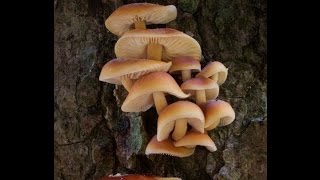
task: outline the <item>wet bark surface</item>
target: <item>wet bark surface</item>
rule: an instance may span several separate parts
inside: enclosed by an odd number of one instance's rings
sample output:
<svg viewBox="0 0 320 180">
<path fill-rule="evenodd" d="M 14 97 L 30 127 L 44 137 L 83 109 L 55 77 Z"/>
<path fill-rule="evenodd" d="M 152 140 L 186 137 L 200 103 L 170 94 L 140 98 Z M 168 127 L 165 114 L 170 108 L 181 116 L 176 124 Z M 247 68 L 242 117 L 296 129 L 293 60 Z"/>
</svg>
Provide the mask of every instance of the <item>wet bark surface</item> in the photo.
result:
<svg viewBox="0 0 320 180">
<path fill-rule="evenodd" d="M 102 66 L 108 61 L 116 57 L 114 53 L 114 46 L 118 38 L 105 28 L 104 21 L 115 9 L 124 4 L 144 1 L 98 0 L 55 0 L 54 25 L 54 98 L 55 107 L 54 112 L 54 179 L 97 179 L 105 175 L 120 173 L 151 173 L 156 175 L 181 177 L 183 179 L 266 179 L 267 171 L 267 101 L 266 97 L 267 69 L 266 59 L 267 51 L 266 0 L 192 0 L 146 1 L 163 5 L 172 4 L 178 8 L 177 20 L 169 23 L 166 27 L 174 28 L 184 32 L 196 39 L 201 46 L 203 56 L 201 64 L 203 68 L 211 60 L 218 60 L 230 69 L 227 80 L 221 87 L 218 98 L 230 103 L 236 112 L 236 119 L 231 125 L 219 128 L 209 132 L 210 137 L 214 140 L 218 150 L 214 152 L 210 152 L 202 147 L 197 147 L 193 156 L 182 158 L 160 155 L 145 156 L 144 151 L 148 142 L 156 132 L 157 113 L 153 107 L 145 113 L 127 113 L 121 112 L 121 105 L 127 94 L 123 87 L 101 82 L 98 79 Z"/>
</svg>

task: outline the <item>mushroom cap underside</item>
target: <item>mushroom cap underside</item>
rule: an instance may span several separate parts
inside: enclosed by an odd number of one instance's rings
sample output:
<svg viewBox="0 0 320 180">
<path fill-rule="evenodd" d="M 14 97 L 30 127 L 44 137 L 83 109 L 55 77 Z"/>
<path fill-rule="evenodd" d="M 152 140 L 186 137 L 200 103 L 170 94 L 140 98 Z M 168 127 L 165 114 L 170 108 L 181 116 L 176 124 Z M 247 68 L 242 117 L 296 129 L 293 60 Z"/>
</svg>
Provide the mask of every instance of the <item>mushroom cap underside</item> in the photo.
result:
<svg viewBox="0 0 320 180">
<path fill-rule="evenodd" d="M 117 9 L 109 16 L 105 22 L 106 28 L 115 35 L 120 36 L 131 29 L 134 23 L 139 21 L 143 21 L 147 24 L 165 24 L 176 19 L 177 15 L 177 8 L 173 5 L 169 5 L 165 6 L 156 4 L 146 3 L 134 3 L 130 4 L 124 5 Z"/>
<path fill-rule="evenodd" d="M 175 127 L 175 121 L 183 119 L 187 120 L 187 123 L 193 127 L 193 128 L 202 133 L 204 133 L 204 115 L 202 111 L 199 106 L 189 101 L 178 101 L 176 102 L 171 104 L 164 108 L 159 115 L 158 119 L 157 132 L 157 140 L 162 141 L 168 138 L 170 134 L 173 130 Z"/>
<path fill-rule="evenodd" d="M 160 142 L 157 140 L 157 136 L 155 135 L 150 141 L 147 146 L 145 152 L 146 155 L 155 154 L 162 154 L 179 157 L 186 157 L 191 156 L 194 152 L 195 148 L 176 147 L 174 145 L 171 139 L 167 139 Z"/>
<path fill-rule="evenodd" d="M 198 42 L 194 39 L 188 35 L 184 33 L 174 29 L 166 28 L 160 28 L 156 29 L 137 29 L 129 31 L 120 38 L 115 45 L 115 53 L 118 58 L 129 58 L 147 59 L 147 48 L 148 44 L 159 44 L 163 47 L 161 58 L 164 61 L 169 61 L 175 57 L 182 56 L 190 56 L 196 60 L 200 61 L 201 55 L 201 48 Z"/>
<path fill-rule="evenodd" d="M 212 152 L 217 150 L 215 143 L 212 140 L 208 135 L 207 133 L 191 132 L 187 132 L 185 136 L 181 139 L 178 141 L 174 142 L 174 144 L 176 147 L 193 146 L 198 146 L 196 145 L 204 146 L 209 150 Z"/>
<path fill-rule="evenodd" d="M 211 100 L 207 102 L 205 109 L 205 129 L 207 130 L 211 130 L 218 126 L 225 126 L 233 122 L 235 118 L 235 113 L 233 109 L 230 104 L 224 101 L 220 100 Z"/>
<path fill-rule="evenodd" d="M 200 72 L 201 70 L 201 65 L 199 61 L 192 58 L 193 57 L 187 56 L 178 56 L 180 57 L 176 57 L 171 60 L 172 64 L 172 65 L 169 70 L 169 73 L 176 73 L 180 71 L 186 70 L 190 70 L 192 72 Z"/>
<path fill-rule="evenodd" d="M 129 93 L 122 105 L 121 109 L 125 112 L 138 112 L 145 111 L 154 105 L 153 95 L 151 95 L 155 92 L 161 92 L 169 94 L 175 96 L 179 98 L 186 98 L 190 96 L 189 94 L 185 94 L 180 88 L 176 82 L 171 75 L 165 72 L 154 72 L 149 74 L 142 76 L 135 82 L 131 88 Z"/>
<path fill-rule="evenodd" d="M 214 61 L 207 64 L 196 76 L 197 77 L 203 76 L 204 77 L 208 77 L 208 78 L 213 76 L 214 75 L 218 73 L 218 79 L 217 83 L 220 85 L 224 83 L 226 81 L 228 73 L 228 68 L 225 67 L 222 63 L 218 61 Z"/>
<path fill-rule="evenodd" d="M 118 85 L 122 84 L 121 81 L 121 77 L 125 76 L 127 78 L 133 79 L 137 79 L 141 76 L 152 72 L 162 71 L 167 72 L 171 66 L 171 62 L 164 62 L 155 60 L 141 59 L 140 59 L 118 58 L 120 59 L 115 59 L 111 60 L 104 65 L 101 71 L 99 78 L 100 81 L 102 81 L 114 84 L 118 84 Z"/>
</svg>

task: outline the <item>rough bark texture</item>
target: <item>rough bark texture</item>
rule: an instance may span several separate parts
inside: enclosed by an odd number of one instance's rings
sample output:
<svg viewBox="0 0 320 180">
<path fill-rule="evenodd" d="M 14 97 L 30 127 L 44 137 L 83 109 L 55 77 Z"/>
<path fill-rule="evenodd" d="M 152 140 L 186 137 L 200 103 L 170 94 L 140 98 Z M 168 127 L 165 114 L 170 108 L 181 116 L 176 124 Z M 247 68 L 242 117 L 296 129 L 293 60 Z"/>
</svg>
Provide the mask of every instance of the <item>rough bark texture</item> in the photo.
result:
<svg viewBox="0 0 320 180">
<path fill-rule="evenodd" d="M 178 9 L 177 19 L 167 25 L 191 35 L 200 43 L 203 53 L 202 66 L 214 59 L 221 61 L 229 68 L 229 75 L 227 81 L 220 88 L 219 98 L 228 102 L 234 107 L 236 114 L 236 119 L 231 125 L 213 130 L 209 134 L 214 140 L 218 149 L 216 152 L 210 153 L 204 148 L 198 146 L 193 156 L 185 158 L 179 158 L 161 155 L 145 156 L 144 151 L 148 141 L 156 132 L 156 112 L 154 108 L 144 113 L 122 113 L 120 107 L 127 93 L 124 88 L 98 81 L 101 68 L 109 60 L 115 58 L 114 47 L 117 37 L 108 31 L 104 25 L 104 21 L 115 9 L 124 4 L 143 1 L 127 0 L 55 0 L 54 73 L 55 77 L 54 84 L 55 105 L 54 118 L 54 179 L 96 179 L 102 176 L 117 173 L 150 173 L 162 176 L 175 176 L 187 179 L 266 179 L 267 150 L 266 146 L 267 134 L 266 66 L 266 55 L 267 51 L 266 42 L 266 0 L 175 0 L 163 1 L 155 0 L 146 2 L 164 4 L 174 4 Z"/>
</svg>

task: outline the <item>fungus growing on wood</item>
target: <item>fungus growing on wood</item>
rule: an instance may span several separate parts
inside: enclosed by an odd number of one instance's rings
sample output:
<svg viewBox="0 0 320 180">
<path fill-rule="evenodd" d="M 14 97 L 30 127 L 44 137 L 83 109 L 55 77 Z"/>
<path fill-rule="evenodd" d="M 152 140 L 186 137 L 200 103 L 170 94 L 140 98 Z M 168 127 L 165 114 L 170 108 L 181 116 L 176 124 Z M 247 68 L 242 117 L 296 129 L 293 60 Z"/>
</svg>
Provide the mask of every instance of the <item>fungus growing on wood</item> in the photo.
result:
<svg viewBox="0 0 320 180">
<path fill-rule="evenodd" d="M 218 126 L 225 126 L 230 124 L 234 121 L 235 117 L 235 113 L 233 109 L 230 104 L 224 101 L 220 100 L 209 100 L 205 106 L 205 130 L 209 131 L 217 127 Z"/>
<path fill-rule="evenodd" d="M 219 88 L 218 84 L 214 81 L 208 78 L 199 76 L 201 77 L 199 77 L 193 78 L 186 81 L 180 86 L 182 90 L 186 91 L 187 92 L 191 91 L 195 91 L 196 97 L 196 102 L 199 106 L 200 105 L 206 102 L 208 98 L 214 99 L 218 96 L 219 92 Z"/>
<path fill-rule="evenodd" d="M 170 139 L 166 139 L 162 141 L 161 142 L 157 140 L 157 136 L 155 135 L 149 142 L 146 148 L 145 153 L 146 155 L 157 154 L 163 154 L 178 157 L 186 157 L 191 156 L 194 152 L 195 148 L 177 147 L 175 147 L 172 140 Z"/>
<path fill-rule="evenodd" d="M 180 88 L 174 79 L 168 73 L 164 72 L 155 72 L 142 76 L 135 82 L 131 88 L 129 93 L 122 105 L 121 109 L 125 112 L 143 112 L 147 110 L 155 104 L 156 109 L 158 113 L 165 107 L 167 106 L 167 102 L 165 97 L 165 93 L 170 94 L 179 98 L 186 98 L 190 96 L 189 94 L 185 94 Z"/>
<path fill-rule="evenodd" d="M 171 66 L 171 62 L 163 62 L 154 60 L 142 59 L 131 59 L 122 58 L 118 59 L 114 59 L 106 63 L 102 69 L 99 78 L 100 81 L 108 82 L 108 83 L 121 85 L 121 84 L 125 87 L 127 91 L 129 91 L 133 84 L 134 80 L 138 79 L 140 76 L 153 72 L 162 71 L 167 72 Z"/>
<path fill-rule="evenodd" d="M 173 131 L 172 136 L 173 140 L 178 140 L 182 138 L 186 134 L 187 130 L 187 124 L 191 125 L 194 129 L 204 134 L 204 115 L 201 109 L 195 104 L 189 101 L 178 101 L 169 105 L 163 109 L 159 115 L 158 119 L 157 130 L 157 140 L 162 141 L 168 138 L 171 132 Z"/>
<path fill-rule="evenodd" d="M 217 82 L 219 86 L 220 85 L 223 84 L 227 78 L 228 73 L 228 69 L 220 62 L 216 61 L 208 63 L 204 68 L 203 68 L 201 72 L 200 72 L 195 76 L 197 77 L 201 76 L 210 78 Z"/>
<path fill-rule="evenodd" d="M 177 13 L 177 8 L 173 5 L 164 6 L 162 5 L 147 3 L 133 3 L 131 4 L 123 5 L 117 9 L 109 16 L 105 22 L 106 28 L 115 35 L 120 36 L 134 27 L 136 29 L 146 29 L 146 24 L 165 24 L 171 21 L 176 19 Z"/>
<path fill-rule="evenodd" d="M 192 132 L 187 132 L 185 136 L 183 138 L 176 142 L 174 142 L 174 145 L 177 147 L 182 147 L 193 148 L 197 146 L 197 145 L 204 146 L 210 151 L 213 152 L 217 150 L 217 149 L 214 142 L 212 140 L 208 135 L 207 133 L 201 133 L 194 131 L 190 131 Z"/>
<path fill-rule="evenodd" d="M 175 57 L 182 56 L 189 56 L 199 61 L 201 57 L 201 49 L 199 43 L 194 39 L 188 35 L 184 33 L 174 29 L 166 28 L 159 28 L 157 29 L 147 29 L 143 30 L 141 29 L 137 29 L 129 31 L 119 38 L 115 45 L 115 53 L 118 58 L 129 58 L 148 59 L 168 61 Z"/>
<path fill-rule="evenodd" d="M 194 59 L 194 58 L 187 56 L 178 56 L 180 57 L 176 57 L 171 60 L 172 64 L 171 68 L 170 66 L 169 72 L 170 74 L 174 74 L 181 73 L 183 82 L 187 80 L 191 79 L 191 73 L 194 72 L 200 72 L 201 70 L 201 65 L 199 61 Z"/>
</svg>

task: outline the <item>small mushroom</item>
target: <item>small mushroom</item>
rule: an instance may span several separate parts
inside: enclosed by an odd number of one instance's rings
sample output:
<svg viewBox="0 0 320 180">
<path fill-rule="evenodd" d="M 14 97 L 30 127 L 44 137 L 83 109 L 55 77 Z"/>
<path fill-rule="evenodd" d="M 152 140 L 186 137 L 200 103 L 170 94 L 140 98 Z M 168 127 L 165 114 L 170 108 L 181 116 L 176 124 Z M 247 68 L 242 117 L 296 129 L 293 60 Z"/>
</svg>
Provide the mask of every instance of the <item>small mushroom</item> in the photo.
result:
<svg viewBox="0 0 320 180">
<path fill-rule="evenodd" d="M 201 77 L 199 77 L 193 78 L 186 81 L 180 86 L 182 90 L 187 91 L 195 91 L 196 93 L 196 102 L 199 106 L 200 105 L 206 102 L 208 98 L 209 99 L 214 99 L 218 96 L 219 92 L 219 88 L 218 84 L 214 81 L 208 78 L 199 76 Z"/>
<path fill-rule="evenodd" d="M 230 104 L 224 101 L 220 100 L 209 100 L 205 106 L 205 130 L 209 131 L 217 127 L 218 126 L 224 126 L 228 125 L 234 121 L 235 117 L 235 113 L 233 109 Z"/>
<path fill-rule="evenodd" d="M 161 142 L 157 140 L 157 135 L 155 135 L 150 141 L 147 146 L 145 152 L 146 155 L 155 154 L 164 154 L 172 156 L 181 157 L 186 157 L 191 156 L 194 152 L 195 148 L 177 147 L 175 147 L 172 140 L 171 139 L 167 139 L 162 141 Z"/>
<path fill-rule="evenodd" d="M 176 82 L 171 75 L 165 72 L 155 72 L 142 76 L 134 83 L 130 90 L 128 95 L 122 105 L 121 109 L 125 112 L 139 112 L 148 110 L 154 103 L 158 114 L 165 107 L 167 106 L 167 103 L 164 92 L 170 94 L 179 98 L 186 98 L 190 96 L 189 94 L 185 94 L 180 88 Z"/>
<path fill-rule="evenodd" d="M 223 84 L 227 78 L 228 73 L 228 69 L 220 62 L 216 61 L 208 63 L 204 68 L 203 68 L 201 72 L 200 72 L 195 76 L 197 77 L 201 76 L 210 78 L 217 82 L 219 86 L 220 85 Z"/>
<path fill-rule="evenodd" d="M 169 73 L 173 74 L 174 73 L 181 72 L 183 82 L 187 80 L 191 79 L 191 72 L 197 72 L 201 71 L 201 65 L 199 61 L 192 58 L 193 57 L 185 56 L 180 56 L 172 59 L 172 65 L 170 69 L 169 68 Z"/>
<path fill-rule="evenodd" d="M 133 3 L 131 4 L 123 5 L 117 9 L 109 16 L 105 22 L 105 25 L 108 30 L 114 34 L 120 36 L 131 29 L 132 29 L 133 24 L 136 29 L 146 29 L 146 24 L 165 24 L 171 21 L 176 19 L 177 15 L 177 8 L 173 5 L 164 6 L 162 5 L 147 3 Z"/>
<path fill-rule="evenodd" d="M 122 58 L 118 59 L 114 59 L 106 63 L 102 69 L 99 78 L 100 81 L 108 82 L 109 83 L 121 85 L 121 84 L 125 87 L 128 92 L 133 84 L 133 80 L 137 79 L 141 76 L 152 72 L 163 71 L 167 72 L 171 66 L 171 62 L 166 63 L 164 62 L 154 60 L 142 59 L 131 59 Z"/>
<path fill-rule="evenodd" d="M 166 28 L 159 28 L 157 29 L 144 29 L 146 30 L 139 29 L 131 30 L 126 33 L 116 42 L 115 47 L 115 53 L 118 58 L 129 58 L 148 59 L 169 61 L 175 57 L 182 56 L 189 56 L 199 61 L 201 57 L 201 49 L 199 43 L 194 39 L 188 35 L 184 33 L 174 29 Z"/>
<path fill-rule="evenodd" d="M 159 115 L 158 119 L 157 132 L 157 140 L 162 141 L 168 138 L 173 130 L 172 137 L 175 141 L 179 140 L 186 134 L 187 130 L 187 124 L 191 125 L 194 129 L 204 134 L 204 115 L 200 107 L 193 103 L 189 101 L 178 101 L 169 105 L 163 109 Z"/>
<path fill-rule="evenodd" d="M 214 142 L 212 140 L 208 135 L 207 133 L 201 133 L 193 131 L 194 132 L 187 132 L 185 136 L 183 138 L 176 142 L 174 142 L 174 145 L 177 147 L 182 147 L 193 148 L 198 145 L 205 146 L 209 151 L 213 152 L 217 150 L 217 149 Z"/>
</svg>

